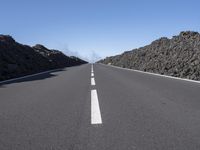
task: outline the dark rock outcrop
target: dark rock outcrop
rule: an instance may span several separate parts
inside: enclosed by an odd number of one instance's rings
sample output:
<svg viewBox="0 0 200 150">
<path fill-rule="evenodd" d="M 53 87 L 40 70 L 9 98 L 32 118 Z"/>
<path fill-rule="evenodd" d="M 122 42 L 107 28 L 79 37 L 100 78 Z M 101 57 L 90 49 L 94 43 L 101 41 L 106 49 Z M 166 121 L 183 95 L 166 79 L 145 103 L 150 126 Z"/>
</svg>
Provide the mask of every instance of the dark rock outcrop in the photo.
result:
<svg viewBox="0 0 200 150">
<path fill-rule="evenodd" d="M 196 80 L 200 80 L 200 34 L 197 32 L 186 31 L 188 32 L 182 32 L 177 36 L 175 36 L 171 39 L 165 38 L 161 38 L 144 47 L 125 52 L 123 54 L 111 57 L 107 57 L 106 59 L 98 61 L 101 63 L 114 65 L 122 67 L 150 72 L 167 75 L 178 77 L 191 79 Z"/>
<path fill-rule="evenodd" d="M 72 66 L 79 65 L 87 63 L 86 61 L 73 57 L 69 57 L 65 55 L 61 52 L 57 50 L 50 50 L 45 47 L 41 45 L 37 45 L 33 47 L 32 47 L 18 43 L 10 36 L 2 35 L 0 35 L 0 81 L 8 79 L 22 76 L 40 72 L 43 71 L 60 68 Z"/>
</svg>

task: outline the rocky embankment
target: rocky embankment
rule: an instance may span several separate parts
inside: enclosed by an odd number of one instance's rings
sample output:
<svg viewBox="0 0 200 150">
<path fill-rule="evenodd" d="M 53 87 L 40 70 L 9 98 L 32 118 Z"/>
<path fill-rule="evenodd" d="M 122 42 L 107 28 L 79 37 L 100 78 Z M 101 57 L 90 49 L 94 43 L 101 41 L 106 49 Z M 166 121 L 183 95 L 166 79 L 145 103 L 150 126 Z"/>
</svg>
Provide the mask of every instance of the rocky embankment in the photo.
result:
<svg viewBox="0 0 200 150">
<path fill-rule="evenodd" d="M 41 45 L 37 45 L 32 47 L 18 43 L 10 36 L 2 35 L 0 35 L 0 81 L 8 79 L 22 76 L 40 72 L 52 69 L 54 69 L 72 66 L 79 65 L 87 63 L 87 62 L 76 57 L 69 57 L 65 55 L 61 52 L 57 50 L 50 50 L 45 47 Z"/>
<path fill-rule="evenodd" d="M 172 76 L 184 78 L 195 80 L 200 80 L 200 34 L 197 32 L 186 31 L 188 32 L 182 32 L 177 36 L 173 36 L 173 38 L 169 39 L 165 37 L 159 39 L 144 47 L 125 52 L 123 54 L 111 57 L 108 57 L 104 59 L 99 61 L 100 63 L 109 64 L 122 67 L 139 70 Z"/>
</svg>

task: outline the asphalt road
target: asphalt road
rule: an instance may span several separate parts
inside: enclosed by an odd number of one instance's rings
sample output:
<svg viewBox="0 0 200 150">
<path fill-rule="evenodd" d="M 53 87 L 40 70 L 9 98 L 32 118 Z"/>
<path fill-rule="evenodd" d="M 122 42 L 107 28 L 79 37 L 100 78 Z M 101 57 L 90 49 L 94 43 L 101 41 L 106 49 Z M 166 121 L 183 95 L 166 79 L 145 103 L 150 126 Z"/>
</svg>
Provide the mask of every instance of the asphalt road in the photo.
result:
<svg viewBox="0 0 200 150">
<path fill-rule="evenodd" d="M 200 84 L 191 82 L 167 78 L 126 70 L 116 68 L 99 64 L 95 64 L 93 68 L 94 72 L 91 75 L 91 64 L 67 68 L 53 72 L 35 76 L 6 83 L 0 84 L 0 150 L 200 150 Z"/>
</svg>

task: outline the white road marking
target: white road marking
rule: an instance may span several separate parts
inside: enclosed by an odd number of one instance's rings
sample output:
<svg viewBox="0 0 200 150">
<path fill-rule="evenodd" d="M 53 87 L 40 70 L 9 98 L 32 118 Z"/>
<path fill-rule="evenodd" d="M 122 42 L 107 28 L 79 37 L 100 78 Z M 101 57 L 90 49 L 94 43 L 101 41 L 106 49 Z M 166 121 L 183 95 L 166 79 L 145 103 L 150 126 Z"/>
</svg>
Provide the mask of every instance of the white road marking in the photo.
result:
<svg viewBox="0 0 200 150">
<path fill-rule="evenodd" d="M 101 115 L 99 104 L 98 98 L 97 91 L 98 90 L 95 89 L 91 90 L 91 124 L 102 124 L 102 120 Z M 91 85 L 94 86 L 95 86 L 95 80 L 94 76 L 93 63 L 91 66 Z"/>
<path fill-rule="evenodd" d="M 41 75 L 47 73 L 52 73 L 60 70 L 64 68 L 57 68 L 59 69 L 55 69 L 46 71 L 33 74 L 20 77 L 16 78 L 14 78 L 6 80 L 0 82 L 0 84 L 4 83 L 18 80 L 27 78 L 32 77 L 39 75 Z"/>
<path fill-rule="evenodd" d="M 93 63 L 91 66 L 91 73 L 94 73 L 93 67 Z"/>
<path fill-rule="evenodd" d="M 96 90 L 91 90 L 91 124 L 102 124 L 102 120 L 101 115 L 99 104 L 97 92 Z"/>
<path fill-rule="evenodd" d="M 176 77 L 165 75 L 158 74 L 149 72 L 143 72 L 145 71 L 136 70 L 127 68 L 117 67 L 119 66 L 107 65 L 103 64 L 101 65 L 109 66 L 115 68 L 126 70 L 127 70 L 140 73 L 152 75 L 163 77 L 172 79 L 185 81 L 190 82 L 196 83 L 200 84 L 200 81 L 193 80 L 189 79 Z"/>
<path fill-rule="evenodd" d="M 93 85 L 95 85 L 95 80 L 93 76 L 91 79 L 91 85 L 95 86 Z"/>
</svg>

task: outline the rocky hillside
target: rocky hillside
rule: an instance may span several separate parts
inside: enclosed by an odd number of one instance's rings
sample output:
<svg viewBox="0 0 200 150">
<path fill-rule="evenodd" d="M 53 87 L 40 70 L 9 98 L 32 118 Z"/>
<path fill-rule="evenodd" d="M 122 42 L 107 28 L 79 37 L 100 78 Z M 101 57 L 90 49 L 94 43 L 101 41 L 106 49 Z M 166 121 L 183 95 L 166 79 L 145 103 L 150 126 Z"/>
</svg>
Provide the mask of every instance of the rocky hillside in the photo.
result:
<svg viewBox="0 0 200 150">
<path fill-rule="evenodd" d="M 111 57 L 107 57 L 106 59 L 99 61 L 101 63 L 114 65 L 122 67 L 150 72 L 167 75 L 178 77 L 191 79 L 196 80 L 200 80 L 200 34 L 197 32 L 186 31 L 188 32 L 181 32 L 178 36 L 174 36 L 171 40 L 165 37 L 159 39 L 144 47 L 125 52 L 123 54 Z"/>
<path fill-rule="evenodd" d="M 72 66 L 79 65 L 86 63 L 88 63 L 78 58 L 74 57 L 69 57 L 65 55 L 61 52 L 57 50 L 50 50 L 45 47 L 41 45 L 37 45 L 33 47 L 32 47 L 18 43 L 10 36 L 0 35 L 0 80 L 3 80 L 22 76 L 40 72 L 43 71 L 60 68 Z"/>
</svg>

